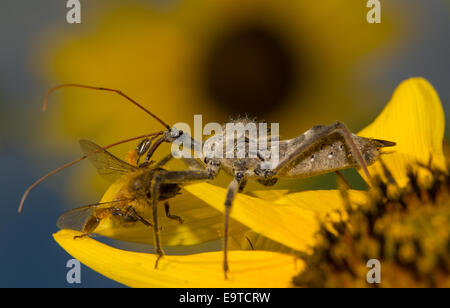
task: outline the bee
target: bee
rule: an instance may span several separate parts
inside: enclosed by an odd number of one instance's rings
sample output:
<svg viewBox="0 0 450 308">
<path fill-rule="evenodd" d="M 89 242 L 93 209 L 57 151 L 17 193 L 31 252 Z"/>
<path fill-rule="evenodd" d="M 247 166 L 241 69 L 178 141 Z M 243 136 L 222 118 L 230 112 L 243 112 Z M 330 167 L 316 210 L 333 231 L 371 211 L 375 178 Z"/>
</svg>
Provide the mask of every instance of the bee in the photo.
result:
<svg viewBox="0 0 450 308">
<path fill-rule="evenodd" d="M 153 228 L 155 248 L 158 255 L 162 258 L 163 252 L 161 246 L 159 233 L 160 231 L 157 212 L 157 203 L 164 201 L 164 207 L 167 218 L 183 223 L 182 217 L 171 214 L 168 200 L 179 194 L 183 183 L 176 181 L 165 181 L 155 184 L 158 179 L 172 173 L 162 167 L 170 160 L 168 156 L 157 163 L 151 162 L 136 166 L 118 158 L 100 146 L 91 141 L 81 139 L 80 143 L 82 151 L 96 168 L 99 174 L 111 180 L 115 180 L 119 177 L 124 177 L 124 183 L 112 201 L 101 203 L 92 204 L 71 210 L 65 213 L 58 219 L 57 224 L 61 229 L 75 229 L 84 233 L 76 238 L 87 236 L 93 233 L 101 221 L 111 216 L 119 217 L 124 222 L 140 222 L 145 225 Z M 153 206 L 151 222 L 139 214 L 139 209 Z"/>
</svg>

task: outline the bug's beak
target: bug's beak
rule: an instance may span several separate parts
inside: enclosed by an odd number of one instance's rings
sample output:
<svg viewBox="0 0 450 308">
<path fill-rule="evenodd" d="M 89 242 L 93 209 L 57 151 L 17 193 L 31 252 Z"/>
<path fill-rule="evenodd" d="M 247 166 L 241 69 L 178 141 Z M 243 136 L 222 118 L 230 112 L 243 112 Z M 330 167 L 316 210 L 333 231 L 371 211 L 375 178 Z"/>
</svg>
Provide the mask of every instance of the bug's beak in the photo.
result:
<svg viewBox="0 0 450 308">
<path fill-rule="evenodd" d="M 371 139 L 371 142 L 373 142 L 377 148 L 390 147 L 397 145 L 395 144 L 397 143 L 385 140 L 375 139 Z"/>
</svg>

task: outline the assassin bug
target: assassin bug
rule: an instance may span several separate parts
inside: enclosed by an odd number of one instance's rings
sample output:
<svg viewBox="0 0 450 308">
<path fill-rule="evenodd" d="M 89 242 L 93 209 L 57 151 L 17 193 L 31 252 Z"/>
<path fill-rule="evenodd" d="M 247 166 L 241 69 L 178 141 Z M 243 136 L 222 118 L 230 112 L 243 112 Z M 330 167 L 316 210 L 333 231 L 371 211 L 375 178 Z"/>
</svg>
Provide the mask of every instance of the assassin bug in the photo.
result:
<svg viewBox="0 0 450 308">
<path fill-rule="evenodd" d="M 328 126 L 317 125 L 295 138 L 288 140 L 265 140 L 269 147 L 272 142 L 277 142 L 279 147 L 279 162 L 268 170 L 266 163 L 269 158 L 265 152 L 258 152 L 256 157 L 250 157 L 248 149 L 253 137 L 246 135 L 245 142 L 245 158 L 228 157 L 224 155 L 217 157 L 202 156 L 200 160 L 186 159 L 190 170 L 174 171 L 167 171 L 153 176 L 151 181 L 151 190 L 156 196 L 161 185 L 187 183 L 193 181 L 207 181 L 215 179 L 221 169 L 234 177 L 228 186 L 226 197 L 224 201 L 225 209 L 224 236 L 223 249 L 224 253 L 223 266 L 224 274 L 227 279 L 228 265 L 228 231 L 230 211 L 234 199 L 237 193 L 243 191 L 248 179 L 254 179 L 266 186 L 274 185 L 278 179 L 301 178 L 309 177 L 350 168 L 361 168 L 369 180 L 370 178 L 367 166 L 373 164 L 380 155 L 380 148 L 394 146 L 394 142 L 357 136 L 349 131 L 346 125 L 340 122 L 336 122 Z M 135 150 L 137 160 L 147 152 L 146 160 L 143 164 L 149 164 L 149 159 L 160 144 L 164 142 L 173 142 L 182 137 L 190 137 L 166 124 L 150 112 L 145 111 L 164 125 L 167 131 L 159 132 L 159 138 L 151 146 L 153 139 L 144 139 Z M 63 87 L 70 86 L 116 92 L 142 109 L 147 110 L 119 90 L 71 84 L 55 87 L 51 91 Z M 234 142 L 234 134 L 231 136 L 221 133 L 208 138 L 204 143 L 223 143 Z M 254 121 L 247 118 L 240 118 L 233 122 L 245 125 Z M 153 197 L 152 202 L 153 211 L 155 210 L 158 199 Z M 63 169 L 66 165 L 49 174 L 45 178 Z M 38 180 L 26 193 L 36 185 L 42 180 Z M 87 157 L 86 155 L 72 164 Z M 162 248 L 159 255 L 163 255 Z M 173 156 L 169 155 L 167 161 Z M 158 236 L 157 231 L 154 236 Z"/>
</svg>

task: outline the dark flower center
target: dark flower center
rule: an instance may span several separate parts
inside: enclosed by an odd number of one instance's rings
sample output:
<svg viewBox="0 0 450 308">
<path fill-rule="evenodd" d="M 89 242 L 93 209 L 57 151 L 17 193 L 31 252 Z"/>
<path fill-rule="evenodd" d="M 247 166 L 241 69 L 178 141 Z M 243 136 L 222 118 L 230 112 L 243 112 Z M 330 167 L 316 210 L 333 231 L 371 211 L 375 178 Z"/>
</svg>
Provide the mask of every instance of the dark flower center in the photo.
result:
<svg viewBox="0 0 450 308">
<path fill-rule="evenodd" d="M 231 115 L 248 113 L 253 116 L 260 116 L 267 114 L 281 106 L 293 89 L 294 84 L 298 84 L 298 72 L 295 71 L 297 59 L 293 57 L 293 50 L 278 33 L 261 25 L 246 25 L 220 35 L 215 42 L 206 60 L 204 79 L 207 93 L 212 100 L 216 102 Z"/>
</svg>

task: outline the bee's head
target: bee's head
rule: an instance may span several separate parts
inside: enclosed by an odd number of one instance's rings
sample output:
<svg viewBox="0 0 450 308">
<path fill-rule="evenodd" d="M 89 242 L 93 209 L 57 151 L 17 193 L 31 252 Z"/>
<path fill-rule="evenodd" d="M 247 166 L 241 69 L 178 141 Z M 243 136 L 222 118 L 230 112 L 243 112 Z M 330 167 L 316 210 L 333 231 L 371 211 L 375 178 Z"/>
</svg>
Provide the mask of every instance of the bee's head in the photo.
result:
<svg viewBox="0 0 450 308">
<path fill-rule="evenodd" d="M 145 173 L 144 173 L 137 176 L 130 180 L 129 187 L 130 192 L 131 192 L 137 196 L 146 196 L 149 189 L 150 182 L 149 181 Z"/>
<path fill-rule="evenodd" d="M 143 185 L 143 181 L 141 177 L 139 177 L 135 178 L 132 182 L 132 190 L 137 191 L 142 189 Z"/>
</svg>

